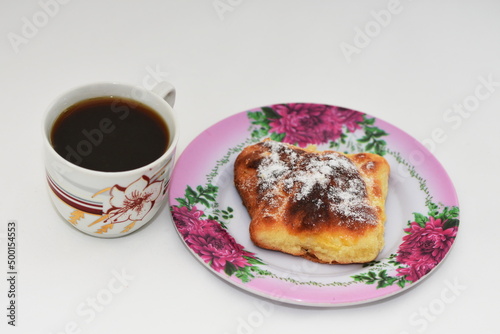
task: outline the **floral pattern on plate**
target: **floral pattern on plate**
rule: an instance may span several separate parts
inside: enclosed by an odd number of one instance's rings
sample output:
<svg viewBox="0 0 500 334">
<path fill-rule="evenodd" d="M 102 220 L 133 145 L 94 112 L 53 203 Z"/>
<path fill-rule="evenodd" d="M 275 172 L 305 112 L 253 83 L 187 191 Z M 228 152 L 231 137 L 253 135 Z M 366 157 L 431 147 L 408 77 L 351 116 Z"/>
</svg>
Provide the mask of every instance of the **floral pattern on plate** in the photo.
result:
<svg viewBox="0 0 500 334">
<path fill-rule="evenodd" d="M 284 301 L 310 305 L 339 305 L 379 299 L 401 291 L 426 276 L 443 260 L 453 244 L 459 225 L 459 211 L 454 190 L 450 184 L 446 190 L 451 191 L 449 204 L 442 200 L 437 201 L 432 191 L 435 183 L 419 174 L 422 167 L 413 163 L 412 154 L 421 151 L 428 163 L 440 165 L 424 148 L 405 133 L 378 119 L 354 110 L 328 105 L 304 103 L 292 103 L 266 106 L 244 112 L 245 118 L 237 116 L 214 125 L 219 129 L 201 134 L 196 141 L 199 145 L 211 135 L 225 129 L 232 134 L 245 127 L 244 139 L 234 146 L 230 146 L 221 139 L 213 138 L 215 144 L 225 147 L 226 154 L 217 158 L 211 168 L 209 165 L 199 183 L 186 183 L 180 179 L 170 192 L 171 212 L 176 228 L 187 247 L 214 272 L 233 283 L 258 294 L 263 294 L 276 299 L 270 292 L 271 288 L 285 284 L 313 289 L 333 289 L 329 292 L 335 295 L 342 289 L 353 291 L 350 297 L 333 301 L 328 297 L 297 297 L 298 293 L 289 292 Z M 368 264 L 360 265 L 355 274 L 330 278 L 308 276 L 304 279 L 296 279 L 278 270 L 260 256 L 260 250 L 252 251 L 248 249 L 251 245 L 238 242 L 228 227 L 234 225 L 234 214 L 245 209 L 241 205 L 236 209 L 220 201 L 221 185 L 233 184 L 232 176 L 228 174 L 236 155 L 246 146 L 267 138 L 303 147 L 313 145 L 323 149 L 333 149 L 347 153 L 370 152 L 385 156 L 392 161 L 391 169 L 403 169 L 418 187 L 415 191 L 421 194 L 422 202 L 418 210 L 406 213 L 408 222 L 402 228 L 403 237 L 394 251 Z M 188 164 L 183 166 L 183 161 L 192 161 L 196 152 L 188 147 L 180 158 L 172 179 L 175 184 L 178 167 L 185 173 Z M 381 291 L 361 296 L 360 284 Z M 410 145 L 413 151 L 408 156 L 408 149 L 403 147 L 403 154 L 396 148 L 400 142 Z M 312 296 L 317 292 L 308 289 Z M 265 280 L 264 288 L 259 280 Z"/>
</svg>

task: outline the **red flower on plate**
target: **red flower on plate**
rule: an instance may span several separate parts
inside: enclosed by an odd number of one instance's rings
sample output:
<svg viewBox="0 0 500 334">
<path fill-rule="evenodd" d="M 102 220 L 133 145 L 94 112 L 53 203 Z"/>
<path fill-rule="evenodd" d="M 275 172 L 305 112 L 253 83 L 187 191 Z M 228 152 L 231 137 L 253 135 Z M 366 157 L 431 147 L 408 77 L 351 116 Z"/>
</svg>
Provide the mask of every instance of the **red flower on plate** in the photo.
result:
<svg viewBox="0 0 500 334">
<path fill-rule="evenodd" d="M 232 236 L 227 233 L 216 221 L 210 221 L 214 224 L 204 224 L 202 228 L 197 229 L 185 239 L 193 250 L 207 263 L 209 263 L 213 269 L 219 272 L 223 271 L 229 263 L 237 267 L 243 267 L 248 265 L 248 261 L 244 256 L 251 256 L 251 253 L 244 251 L 243 247 L 237 243 Z"/>
<path fill-rule="evenodd" d="M 345 125 L 349 131 L 354 131 L 362 127 L 358 123 L 363 121 L 363 114 L 353 110 L 318 104 L 293 103 L 289 104 L 272 105 L 271 107 L 280 117 L 271 119 L 269 124 L 272 132 L 281 133 L 286 133 L 283 142 L 291 144 L 297 144 L 302 147 L 312 144 L 320 144 L 339 139 L 342 134 L 342 127 Z"/>
<path fill-rule="evenodd" d="M 450 249 L 458 229 L 454 227 L 443 229 L 444 221 L 430 217 L 423 228 L 418 222 L 412 222 L 409 227 L 404 230 L 409 234 L 403 237 L 403 242 L 400 247 L 396 259 L 399 263 L 407 265 L 408 267 L 398 269 L 398 276 L 406 276 L 407 280 L 415 282 L 434 268 L 445 256 Z"/>
<path fill-rule="evenodd" d="M 185 237 L 189 234 L 191 230 L 195 229 L 202 221 L 201 217 L 204 215 L 203 211 L 199 210 L 194 206 L 191 211 L 188 207 L 182 207 L 172 206 L 172 216 L 174 220 L 178 230 L 183 237 Z"/>
<path fill-rule="evenodd" d="M 255 254 L 244 250 L 243 246 L 237 243 L 235 240 L 217 221 L 209 219 L 201 219 L 204 213 L 194 207 L 190 209 L 186 207 L 174 207 L 172 209 L 172 215 L 178 230 L 183 237 L 188 246 L 216 271 L 219 272 L 226 270 L 228 265 L 232 265 L 236 267 L 244 267 L 249 264 L 246 256 L 251 257 Z"/>
</svg>

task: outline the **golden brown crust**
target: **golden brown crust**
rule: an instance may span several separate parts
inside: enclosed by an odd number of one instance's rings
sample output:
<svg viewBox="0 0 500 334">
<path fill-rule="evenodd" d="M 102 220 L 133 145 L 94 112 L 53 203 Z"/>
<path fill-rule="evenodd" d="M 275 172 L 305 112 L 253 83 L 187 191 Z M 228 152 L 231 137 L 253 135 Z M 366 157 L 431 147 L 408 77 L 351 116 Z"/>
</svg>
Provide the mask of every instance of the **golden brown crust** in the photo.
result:
<svg viewBox="0 0 500 334">
<path fill-rule="evenodd" d="M 251 217 L 250 229 L 250 237 L 257 246 L 268 249 L 280 251 L 323 263 L 361 263 L 373 261 L 384 245 L 385 200 L 388 188 L 389 165 L 383 157 L 371 153 L 347 154 L 331 151 L 320 152 L 271 141 L 267 141 L 246 147 L 235 160 L 235 185 Z"/>
</svg>

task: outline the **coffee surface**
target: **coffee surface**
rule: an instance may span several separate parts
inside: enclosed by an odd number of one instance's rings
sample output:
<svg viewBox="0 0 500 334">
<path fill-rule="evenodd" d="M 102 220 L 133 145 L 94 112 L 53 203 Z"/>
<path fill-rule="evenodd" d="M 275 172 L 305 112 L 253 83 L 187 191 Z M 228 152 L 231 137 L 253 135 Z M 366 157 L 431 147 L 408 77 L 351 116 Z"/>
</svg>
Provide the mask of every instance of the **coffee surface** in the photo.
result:
<svg viewBox="0 0 500 334">
<path fill-rule="evenodd" d="M 168 127 L 158 113 L 149 107 L 136 101 L 119 97 L 108 96 L 84 100 L 66 109 L 56 120 L 52 128 L 50 139 L 52 145 L 58 154 L 70 162 L 87 169 L 109 172 L 127 171 L 144 166 L 154 161 L 168 149 L 169 133 Z"/>
</svg>

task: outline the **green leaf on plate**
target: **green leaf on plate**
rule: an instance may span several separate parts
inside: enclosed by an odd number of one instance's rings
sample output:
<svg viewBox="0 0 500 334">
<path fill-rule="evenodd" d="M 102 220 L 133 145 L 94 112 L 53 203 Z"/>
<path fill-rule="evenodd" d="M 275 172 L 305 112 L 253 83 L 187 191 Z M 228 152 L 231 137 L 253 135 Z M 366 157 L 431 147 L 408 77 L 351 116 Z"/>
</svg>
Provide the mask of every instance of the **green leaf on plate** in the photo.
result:
<svg viewBox="0 0 500 334">
<path fill-rule="evenodd" d="M 230 262 L 226 262 L 225 269 L 224 267 L 224 271 L 228 276 L 232 276 L 238 269 L 234 264 Z"/>
<path fill-rule="evenodd" d="M 413 213 L 415 220 L 415 222 L 419 224 L 421 227 L 425 227 L 426 223 L 428 222 L 429 218 L 419 213 L 415 213 L 417 212 Z"/>
<path fill-rule="evenodd" d="M 276 133 L 272 132 L 270 135 L 270 139 L 274 140 L 272 141 L 276 141 L 280 142 L 285 138 L 286 134 L 284 133 Z"/>
<path fill-rule="evenodd" d="M 262 110 L 263 111 L 266 118 L 271 119 L 278 119 L 282 117 L 270 107 L 263 107 Z"/>
<path fill-rule="evenodd" d="M 459 219 L 449 219 L 445 221 L 443 225 L 443 230 L 459 226 Z"/>
</svg>

